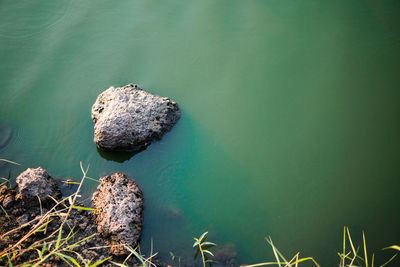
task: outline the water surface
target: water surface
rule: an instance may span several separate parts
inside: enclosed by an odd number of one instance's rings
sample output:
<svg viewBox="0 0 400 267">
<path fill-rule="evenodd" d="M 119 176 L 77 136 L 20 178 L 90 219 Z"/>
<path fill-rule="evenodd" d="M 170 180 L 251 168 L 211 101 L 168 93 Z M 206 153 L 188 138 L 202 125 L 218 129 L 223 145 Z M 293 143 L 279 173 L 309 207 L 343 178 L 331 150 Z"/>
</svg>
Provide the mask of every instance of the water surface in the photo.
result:
<svg viewBox="0 0 400 267">
<path fill-rule="evenodd" d="M 145 213 L 143 245 L 148 247 L 152 238 L 156 248 L 166 260 L 170 250 L 179 255 L 191 257 L 192 238 L 207 230 L 218 245 L 233 243 L 238 251 L 239 263 L 252 263 L 272 259 L 272 252 L 265 244 L 264 237 L 270 235 L 283 253 L 291 255 L 299 251 L 314 256 L 320 264 L 333 266 L 338 260 L 336 252 L 340 250 L 343 226 L 349 225 L 357 241 L 365 229 L 370 251 L 400 242 L 399 188 L 400 114 L 400 6 L 399 1 L 269 1 L 265 0 L 143 1 L 20 1 L 2 0 L 0 7 L 0 157 L 20 162 L 21 168 L 0 163 L 0 175 L 15 178 L 24 168 L 42 166 L 54 176 L 80 178 L 79 161 L 90 165 L 89 175 L 96 178 L 114 171 L 126 172 L 140 184 L 145 195 Z M 93 124 L 90 118 L 90 109 L 98 94 L 110 86 L 119 86 L 133 81 L 151 92 L 177 101 L 182 109 L 182 119 L 164 138 L 136 156 L 110 156 L 99 153 L 93 142 Z M 85 199 L 95 190 L 96 184 L 88 180 L 83 190 Z M 379 255 L 388 256 L 380 250 Z"/>
</svg>

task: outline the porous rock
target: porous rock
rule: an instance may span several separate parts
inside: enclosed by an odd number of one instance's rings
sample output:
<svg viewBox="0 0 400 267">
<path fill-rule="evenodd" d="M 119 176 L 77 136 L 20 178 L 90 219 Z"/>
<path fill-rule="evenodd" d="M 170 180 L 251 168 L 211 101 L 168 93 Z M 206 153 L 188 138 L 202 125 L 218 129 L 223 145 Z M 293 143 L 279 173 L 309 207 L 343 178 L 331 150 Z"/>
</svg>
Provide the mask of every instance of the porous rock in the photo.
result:
<svg viewBox="0 0 400 267">
<path fill-rule="evenodd" d="M 122 173 L 115 173 L 101 178 L 100 183 L 92 198 L 93 208 L 96 209 L 93 214 L 97 223 L 97 230 L 108 244 L 111 245 L 110 253 L 118 256 L 127 254 L 127 250 L 124 248 L 124 244 L 128 245 L 134 248 L 138 243 L 140 238 L 142 227 L 143 197 L 142 192 L 136 183 L 132 180 L 128 178 Z"/>
<path fill-rule="evenodd" d="M 18 186 L 19 192 L 18 196 L 22 201 L 23 205 L 28 206 L 33 206 L 39 204 L 39 196 L 41 203 L 45 204 L 52 201 L 51 197 L 57 199 L 61 197 L 61 193 L 58 188 L 52 177 L 48 174 L 46 170 L 41 167 L 36 168 L 29 168 L 23 172 L 16 178 L 16 182 Z"/>
<path fill-rule="evenodd" d="M 163 134 L 171 129 L 180 117 L 180 111 L 177 103 L 166 97 L 162 97 L 146 92 L 139 86 L 135 84 L 129 84 L 122 87 L 111 87 L 100 94 L 92 107 L 92 119 L 94 123 L 94 141 L 99 148 L 105 151 L 138 151 L 147 147 L 153 140 L 157 140 L 161 138 Z"/>
</svg>

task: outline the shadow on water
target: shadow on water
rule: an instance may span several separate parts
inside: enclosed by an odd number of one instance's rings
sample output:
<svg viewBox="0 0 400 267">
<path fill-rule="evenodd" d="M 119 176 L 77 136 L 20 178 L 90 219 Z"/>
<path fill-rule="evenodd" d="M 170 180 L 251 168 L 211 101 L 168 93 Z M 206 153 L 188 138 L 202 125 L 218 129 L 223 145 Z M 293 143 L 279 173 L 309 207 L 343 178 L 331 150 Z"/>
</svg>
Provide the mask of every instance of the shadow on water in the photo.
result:
<svg viewBox="0 0 400 267">
<path fill-rule="evenodd" d="M 122 163 L 130 159 L 137 154 L 145 150 L 146 150 L 146 148 L 142 148 L 137 150 L 133 152 L 114 152 L 102 151 L 101 149 L 97 148 L 97 150 L 100 156 L 105 159 L 107 160 L 114 161 L 120 163 Z"/>
</svg>

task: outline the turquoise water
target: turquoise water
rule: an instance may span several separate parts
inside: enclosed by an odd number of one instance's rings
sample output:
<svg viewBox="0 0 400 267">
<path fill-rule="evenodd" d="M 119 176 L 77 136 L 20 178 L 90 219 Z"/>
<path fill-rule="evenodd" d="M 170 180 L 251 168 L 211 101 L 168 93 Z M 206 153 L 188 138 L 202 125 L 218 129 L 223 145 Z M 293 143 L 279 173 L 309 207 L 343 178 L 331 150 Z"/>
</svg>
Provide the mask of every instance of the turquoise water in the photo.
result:
<svg viewBox="0 0 400 267">
<path fill-rule="evenodd" d="M 80 179 L 79 161 L 90 165 L 89 175 L 96 178 L 114 171 L 124 171 L 136 180 L 144 191 L 145 207 L 143 246 L 148 247 L 152 238 L 156 249 L 167 260 L 169 251 L 190 259 L 192 238 L 207 230 L 220 247 L 233 242 L 238 253 L 238 263 L 252 263 L 273 259 L 263 237 L 270 235 L 282 252 L 291 256 L 300 250 L 304 256 L 313 256 L 321 264 L 331 266 L 338 262 L 337 253 L 341 248 L 343 226 L 349 225 L 355 240 L 360 240 L 362 230 L 366 231 L 367 241 L 371 251 L 400 242 L 399 188 L 400 114 L 400 1 L 272 1 L 262 0 L 234 1 L 230 0 L 178 1 L 23 1 L 2 0 L 0 6 L 0 157 L 20 162 L 21 167 L 0 163 L 0 175 L 15 177 L 25 168 L 41 166 L 57 177 Z M 110 86 L 124 85 L 133 81 L 154 94 L 170 97 L 178 102 L 182 110 L 182 119 L 163 139 L 135 156 L 99 154 L 93 142 L 93 124 L 90 117 L 90 109 L 98 94 Z M 84 198 L 88 198 L 97 185 L 88 180 L 84 187 Z M 386 258 L 389 254 L 378 250 L 378 256 Z"/>
</svg>

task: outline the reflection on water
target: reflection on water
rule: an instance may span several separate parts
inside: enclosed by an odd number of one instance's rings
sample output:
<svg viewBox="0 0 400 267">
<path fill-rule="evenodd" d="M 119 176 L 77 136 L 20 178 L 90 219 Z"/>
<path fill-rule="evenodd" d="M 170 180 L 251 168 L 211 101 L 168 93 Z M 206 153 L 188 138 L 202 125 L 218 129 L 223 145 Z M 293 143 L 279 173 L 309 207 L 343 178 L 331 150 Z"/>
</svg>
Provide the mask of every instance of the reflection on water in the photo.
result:
<svg viewBox="0 0 400 267">
<path fill-rule="evenodd" d="M 6 6 L 7 8 L 0 8 L 0 14 L 3 18 L 0 23 L 0 36 L 3 38 L 28 38 L 47 31 L 56 26 L 57 23 L 64 18 L 68 11 L 70 1 L 45 1 L 41 0 L 33 2 L 28 0 L 23 0 L 16 3 L 14 1 L 6 0 L 1 3 L 2 6 Z"/>
</svg>

